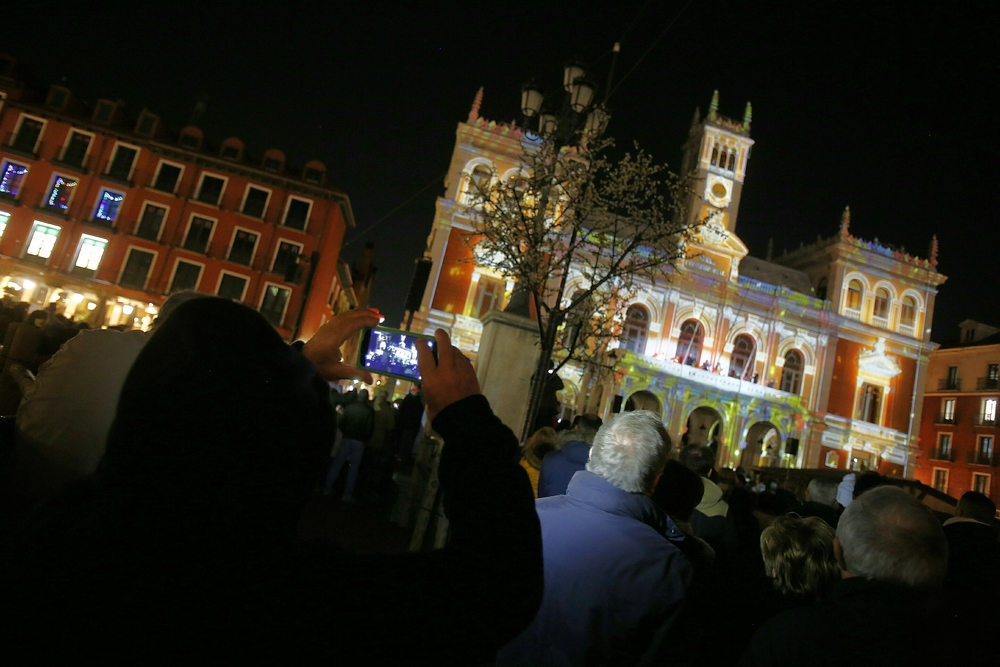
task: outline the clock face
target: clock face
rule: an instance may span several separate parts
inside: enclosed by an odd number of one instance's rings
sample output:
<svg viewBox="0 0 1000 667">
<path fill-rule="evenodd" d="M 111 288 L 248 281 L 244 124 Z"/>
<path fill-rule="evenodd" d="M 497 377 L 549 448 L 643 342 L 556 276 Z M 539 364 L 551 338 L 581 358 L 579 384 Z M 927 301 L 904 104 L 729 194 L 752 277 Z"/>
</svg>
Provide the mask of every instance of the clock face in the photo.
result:
<svg viewBox="0 0 1000 667">
<path fill-rule="evenodd" d="M 709 174 L 706 183 L 704 199 L 716 207 L 726 207 L 731 202 L 732 196 L 733 183 L 730 179 L 714 174 Z"/>
</svg>

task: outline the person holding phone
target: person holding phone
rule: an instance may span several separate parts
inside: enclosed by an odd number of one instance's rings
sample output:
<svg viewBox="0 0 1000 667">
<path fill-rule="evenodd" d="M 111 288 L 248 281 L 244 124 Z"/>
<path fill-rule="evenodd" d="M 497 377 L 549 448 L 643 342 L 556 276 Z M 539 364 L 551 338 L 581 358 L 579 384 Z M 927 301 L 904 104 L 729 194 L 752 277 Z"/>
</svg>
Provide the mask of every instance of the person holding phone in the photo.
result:
<svg viewBox="0 0 1000 667">
<path fill-rule="evenodd" d="M 300 662 L 322 656 L 335 664 L 482 664 L 532 620 L 542 593 L 541 535 L 528 478 L 516 462 L 518 439 L 493 413 L 481 393 L 473 367 L 440 329 L 436 334 L 437 360 L 425 342 L 417 345 L 429 419 L 445 443 L 439 470 L 452 532 L 448 546 L 440 551 L 399 556 L 356 555 L 330 542 L 301 542 L 296 535 L 300 516 L 330 450 L 335 421 L 327 382 L 368 374 L 343 362 L 339 349 L 346 340 L 379 321 L 378 313 L 364 308 L 335 317 L 297 350 L 285 344 L 259 312 L 219 298 L 202 298 L 181 305 L 142 349 L 125 382 L 103 460 L 94 476 L 67 492 L 0 556 L 0 599 L 17 613 L 0 627 L 0 655 L 40 662 L 178 662 L 185 660 L 239 662 Z"/>
</svg>

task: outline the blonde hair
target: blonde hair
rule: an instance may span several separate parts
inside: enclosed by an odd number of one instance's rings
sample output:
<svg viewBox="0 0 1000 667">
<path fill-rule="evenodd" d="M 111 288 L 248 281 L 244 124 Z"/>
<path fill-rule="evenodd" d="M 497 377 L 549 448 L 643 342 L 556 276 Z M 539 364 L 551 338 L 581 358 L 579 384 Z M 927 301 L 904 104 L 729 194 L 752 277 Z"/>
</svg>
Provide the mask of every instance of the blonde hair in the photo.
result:
<svg viewBox="0 0 1000 667">
<path fill-rule="evenodd" d="M 556 449 L 558 439 L 558 435 L 554 428 L 550 427 L 542 427 L 535 432 L 524 444 L 522 452 L 524 458 L 534 469 L 540 469 L 542 460 L 546 454 Z"/>
<path fill-rule="evenodd" d="M 760 544 L 763 558 L 767 572 L 774 575 L 774 586 L 784 594 L 796 595 L 814 598 L 825 594 L 842 576 L 834 554 L 833 543 L 835 531 L 821 519 L 814 517 L 801 518 L 794 516 L 778 517 L 761 535 Z"/>
</svg>

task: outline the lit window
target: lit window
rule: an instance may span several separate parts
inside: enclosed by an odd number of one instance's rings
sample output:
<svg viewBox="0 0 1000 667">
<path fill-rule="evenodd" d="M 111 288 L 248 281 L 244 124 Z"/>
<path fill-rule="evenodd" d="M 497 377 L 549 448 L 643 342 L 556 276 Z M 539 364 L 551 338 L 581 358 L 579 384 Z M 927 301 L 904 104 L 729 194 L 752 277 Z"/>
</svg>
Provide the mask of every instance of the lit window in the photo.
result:
<svg viewBox="0 0 1000 667">
<path fill-rule="evenodd" d="M 27 166 L 8 161 L 4 161 L 0 170 L 0 193 L 15 197 L 18 195 L 25 176 L 28 170 Z"/>
<path fill-rule="evenodd" d="M 0 239 L 5 231 L 7 224 L 9 220 L 10 214 L 5 212 L 0 211 Z"/>
<path fill-rule="evenodd" d="M 504 281 L 486 276 L 481 276 L 474 291 L 472 303 L 470 309 L 470 316 L 475 318 L 480 319 L 493 310 L 497 310 L 501 308 L 506 285 Z"/>
<path fill-rule="evenodd" d="M 947 422 L 953 422 L 955 417 L 955 407 L 956 403 L 955 399 L 943 399 L 942 421 Z"/>
<path fill-rule="evenodd" d="M 281 326 L 286 307 L 290 294 L 290 290 L 274 285 L 267 285 L 260 309 L 260 313 L 274 326 Z"/>
<path fill-rule="evenodd" d="M 39 222 L 35 222 L 27 248 L 26 254 L 44 259 L 48 259 L 51 255 L 55 243 L 58 237 L 60 231 L 59 227 Z"/>
<path fill-rule="evenodd" d="M 75 269 L 79 269 L 92 272 L 97 270 L 107 245 L 107 240 L 100 238 L 87 235 L 82 235 L 80 245 L 75 263 Z"/>
<path fill-rule="evenodd" d="M 878 386 L 864 383 L 861 388 L 859 395 L 856 416 L 857 420 L 875 424 L 880 424 L 881 409 L 881 403 L 883 388 Z"/>
<path fill-rule="evenodd" d="M 914 326 L 916 317 L 916 300 L 912 297 L 908 296 L 903 299 L 900 314 L 900 324 L 907 326 Z"/>
<path fill-rule="evenodd" d="M 997 402 L 997 398 L 989 398 L 983 400 L 983 419 L 984 423 L 992 423 L 996 421 Z"/>
<path fill-rule="evenodd" d="M 890 297 L 888 290 L 884 288 L 880 288 L 876 290 L 873 315 L 880 318 L 887 318 L 889 313 Z"/>
<path fill-rule="evenodd" d="M 94 216 L 97 219 L 109 222 L 114 222 L 118 215 L 121 204 L 124 198 L 123 194 L 108 190 L 102 190 Z"/>
<path fill-rule="evenodd" d="M 625 321 L 620 338 L 622 348 L 640 354 L 645 352 L 646 343 L 649 325 L 649 312 L 642 305 L 633 305 L 627 308 Z"/>
<path fill-rule="evenodd" d="M 853 310 L 860 310 L 863 296 L 863 287 L 861 282 L 855 279 L 850 281 L 847 294 L 847 302 L 846 307 Z"/>
<path fill-rule="evenodd" d="M 51 189 L 46 200 L 47 206 L 63 210 L 68 209 L 70 200 L 73 192 L 78 183 L 77 181 L 68 179 L 61 176 L 57 176 L 54 181 Z"/>
</svg>

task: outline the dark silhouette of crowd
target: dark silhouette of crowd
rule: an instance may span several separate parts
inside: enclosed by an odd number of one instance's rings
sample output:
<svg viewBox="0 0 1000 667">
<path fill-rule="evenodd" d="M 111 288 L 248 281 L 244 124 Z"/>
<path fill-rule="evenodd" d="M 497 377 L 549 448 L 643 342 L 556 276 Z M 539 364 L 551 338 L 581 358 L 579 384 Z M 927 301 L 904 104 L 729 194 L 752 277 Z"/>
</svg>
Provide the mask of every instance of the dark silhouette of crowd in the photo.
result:
<svg viewBox="0 0 1000 667">
<path fill-rule="evenodd" d="M 377 310 L 358 309 L 336 317 L 307 341 L 287 345 L 261 315 L 239 304 L 211 297 L 189 297 L 162 309 L 153 332 L 137 336 L 94 331 L 59 349 L 24 394 L 16 444 L 4 466 L 22 479 L 49 480 L 37 502 L 3 505 L 18 520 L 7 522 L 0 551 L 0 652 L 10 664 L 68 662 L 201 662 L 507 665 L 966 665 L 987 650 L 1000 593 L 1000 552 L 993 505 L 987 496 L 969 491 L 945 522 L 909 493 L 875 472 L 815 478 L 802 490 L 715 465 L 716 452 L 708 445 L 686 444 L 675 450 L 660 415 L 648 410 L 628 410 L 605 421 L 585 414 L 560 432 L 545 425 L 523 444 L 492 412 L 469 361 L 439 329 L 435 349 L 418 344 L 422 383 L 394 406 L 381 389 L 339 392 L 355 378 L 371 386 L 373 377 L 342 359 L 340 346 L 380 320 Z M 393 470 L 409 463 L 423 430 L 432 430 L 444 442 L 437 471 L 449 532 L 444 548 L 399 556 L 354 554 L 329 541 L 299 538 L 303 507 L 319 490 L 349 502 L 389 492 Z M 95 355 L 114 361 L 109 388 L 86 398 L 101 417 L 69 431 L 29 430 L 30 421 L 56 420 L 75 401 Z M 51 390 L 59 382 L 77 393 Z"/>
</svg>

